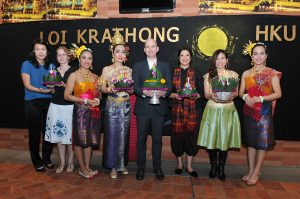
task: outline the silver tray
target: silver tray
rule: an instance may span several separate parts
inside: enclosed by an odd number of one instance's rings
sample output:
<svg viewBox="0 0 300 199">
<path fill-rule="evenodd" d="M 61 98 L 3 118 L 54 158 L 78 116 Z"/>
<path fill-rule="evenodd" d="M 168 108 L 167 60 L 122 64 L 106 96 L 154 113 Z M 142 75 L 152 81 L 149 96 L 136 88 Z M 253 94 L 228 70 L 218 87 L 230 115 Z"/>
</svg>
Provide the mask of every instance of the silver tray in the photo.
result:
<svg viewBox="0 0 300 199">
<path fill-rule="evenodd" d="M 219 99 L 219 102 L 230 102 L 231 101 L 232 93 L 233 92 L 216 92 L 217 95 Z"/>
</svg>

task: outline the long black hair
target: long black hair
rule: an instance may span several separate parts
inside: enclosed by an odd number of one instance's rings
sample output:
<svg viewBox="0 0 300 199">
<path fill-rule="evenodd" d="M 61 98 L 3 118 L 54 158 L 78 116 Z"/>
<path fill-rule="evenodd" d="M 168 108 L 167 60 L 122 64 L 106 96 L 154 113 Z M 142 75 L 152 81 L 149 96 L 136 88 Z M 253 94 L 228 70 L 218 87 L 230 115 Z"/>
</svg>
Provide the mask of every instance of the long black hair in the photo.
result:
<svg viewBox="0 0 300 199">
<path fill-rule="evenodd" d="M 30 53 L 28 54 L 27 59 L 34 67 L 38 69 L 39 68 L 39 64 L 36 58 L 36 56 L 34 52 L 34 48 L 36 44 L 40 44 L 45 46 L 47 50 L 47 54 L 44 60 L 44 67 L 47 71 L 48 70 L 52 60 L 51 61 L 50 50 L 47 43 L 43 40 L 39 38 L 37 39 L 35 39 L 32 44 L 31 47 Z"/>
<path fill-rule="evenodd" d="M 213 78 L 217 76 L 217 74 L 216 61 L 219 54 L 222 53 L 225 55 L 226 59 L 228 59 L 228 55 L 226 51 L 221 49 L 219 49 L 215 51 L 212 56 L 211 59 L 208 71 L 209 73 L 209 82 L 212 81 Z M 227 63 L 227 68 L 225 69 L 229 69 L 229 59 Z"/>
</svg>

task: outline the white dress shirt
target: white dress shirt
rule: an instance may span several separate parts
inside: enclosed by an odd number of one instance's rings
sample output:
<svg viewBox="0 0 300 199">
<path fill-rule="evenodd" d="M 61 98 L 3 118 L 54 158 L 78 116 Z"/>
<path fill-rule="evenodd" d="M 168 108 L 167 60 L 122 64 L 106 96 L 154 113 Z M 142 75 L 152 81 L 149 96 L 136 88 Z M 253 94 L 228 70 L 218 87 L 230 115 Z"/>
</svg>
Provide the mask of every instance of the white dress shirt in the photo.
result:
<svg viewBox="0 0 300 199">
<path fill-rule="evenodd" d="M 147 58 L 147 59 L 149 70 L 151 70 L 154 64 L 154 61 L 152 61 Z M 157 63 L 157 59 L 155 59 L 156 61 L 156 65 Z"/>
</svg>

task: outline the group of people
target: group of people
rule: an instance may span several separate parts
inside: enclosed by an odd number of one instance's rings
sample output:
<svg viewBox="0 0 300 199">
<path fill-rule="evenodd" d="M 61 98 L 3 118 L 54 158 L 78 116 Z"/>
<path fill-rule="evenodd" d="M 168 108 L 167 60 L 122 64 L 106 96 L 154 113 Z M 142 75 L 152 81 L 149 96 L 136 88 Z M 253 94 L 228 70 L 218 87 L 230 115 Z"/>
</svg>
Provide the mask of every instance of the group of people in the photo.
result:
<svg viewBox="0 0 300 199">
<path fill-rule="evenodd" d="M 199 150 L 199 146 L 207 147 L 211 165 L 210 178 L 218 177 L 222 182 L 226 179 L 224 169 L 229 148 L 241 148 L 241 139 L 248 147 L 248 154 L 249 172 L 241 179 L 249 185 L 254 185 L 258 180 L 267 149 L 275 145 L 273 122 L 272 118 L 277 98 L 281 98 L 281 90 L 279 81 L 281 73 L 265 66 L 267 55 L 267 47 L 262 43 L 251 43 L 245 47 L 244 54 L 250 54 L 253 67 L 243 73 L 240 85 L 231 93 L 231 102 L 220 102 L 218 96 L 212 89 L 212 81 L 216 78 L 238 78 L 238 74 L 230 70 L 228 55 L 225 50 L 216 50 L 212 56 L 207 74 L 203 76 L 200 71 L 191 67 L 192 51 L 188 46 L 179 47 L 178 56 L 179 65 L 172 76 L 170 65 L 157 59 L 159 48 L 155 40 L 150 38 L 146 40 L 144 49 L 147 59 L 134 64 L 132 69 L 124 65 L 130 50 L 126 45 L 122 36 L 117 30 L 109 48 L 112 54 L 112 65 L 104 67 L 100 78 L 91 72 L 93 60 L 92 50 L 83 46 L 74 48 L 70 50 L 64 47 L 59 47 L 56 52 L 56 57 L 59 64 L 57 68 L 51 63 L 50 51 L 46 42 L 41 39 L 34 40 L 27 60 L 22 65 L 21 74 L 25 90 L 25 111 L 29 126 L 29 146 L 32 162 L 37 172 L 45 172 L 45 167 L 55 169 L 50 159 L 53 147 L 51 143 L 57 143 L 61 162 L 56 170 L 57 174 L 63 172 L 66 165 L 65 152 L 68 147 L 68 157 L 67 172 L 72 172 L 74 168 L 73 160 L 75 155 L 79 168 L 79 174 L 87 179 L 99 175 L 99 171 L 90 169 L 90 163 L 93 146 L 100 146 L 101 115 L 99 107 L 103 92 L 108 95 L 106 103 L 105 114 L 102 165 L 111 169 L 110 177 L 116 179 L 119 173 L 128 174 L 126 167 L 128 163 L 129 141 L 129 136 L 131 117 L 131 104 L 128 96 L 134 93 L 136 97 L 136 102 L 134 106 L 138 131 L 137 140 L 137 167 L 136 180 L 143 180 L 145 171 L 147 142 L 148 134 L 151 128 L 153 166 L 157 179 L 164 180 L 164 174 L 161 168 L 162 140 L 164 121 L 168 106 L 172 106 L 172 124 L 171 145 L 172 151 L 177 158 L 178 164 L 175 173 L 179 175 L 184 171 L 183 157 L 186 153 L 186 165 L 185 169 L 192 177 L 199 177 L 192 167 L 192 160 Z M 159 70 L 166 82 L 165 86 L 168 90 L 162 90 L 156 93 L 160 103 L 156 105 L 149 104 L 150 98 L 154 96 L 154 91 L 142 89 L 149 72 L 154 66 Z M 42 79 L 43 75 L 49 76 L 49 70 L 55 70 L 62 76 L 62 83 L 54 86 L 45 86 Z M 120 75 L 134 81 L 133 90 L 119 90 L 114 87 L 114 80 L 119 79 Z M 239 95 L 245 102 L 243 118 L 243 133 L 241 136 L 241 127 L 238 114 L 233 101 Z M 178 92 L 187 82 L 197 90 L 197 95 L 192 97 L 180 98 Z M 71 58 L 79 60 L 79 69 L 74 69 L 68 65 Z M 42 158 L 39 154 L 39 144 L 41 131 L 43 133 Z M 208 100 L 203 112 L 204 99 Z"/>
</svg>

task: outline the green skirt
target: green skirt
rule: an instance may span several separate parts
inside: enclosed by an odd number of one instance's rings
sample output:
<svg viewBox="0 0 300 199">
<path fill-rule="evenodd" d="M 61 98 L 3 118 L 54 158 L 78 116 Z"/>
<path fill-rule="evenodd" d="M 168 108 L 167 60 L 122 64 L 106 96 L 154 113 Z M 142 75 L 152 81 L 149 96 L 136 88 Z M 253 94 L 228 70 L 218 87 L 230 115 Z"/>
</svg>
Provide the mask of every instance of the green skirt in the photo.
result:
<svg viewBox="0 0 300 199">
<path fill-rule="evenodd" d="M 239 117 L 236 109 L 232 101 L 233 106 L 219 107 L 214 107 L 206 106 L 202 119 L 197 143 L 200 146 L 206 147 L 208 149 L 219 149 L 223 151 L 227 151 L 229 147 L 230 148 L 241 148 L 241 130 Z"/>
</svg>

